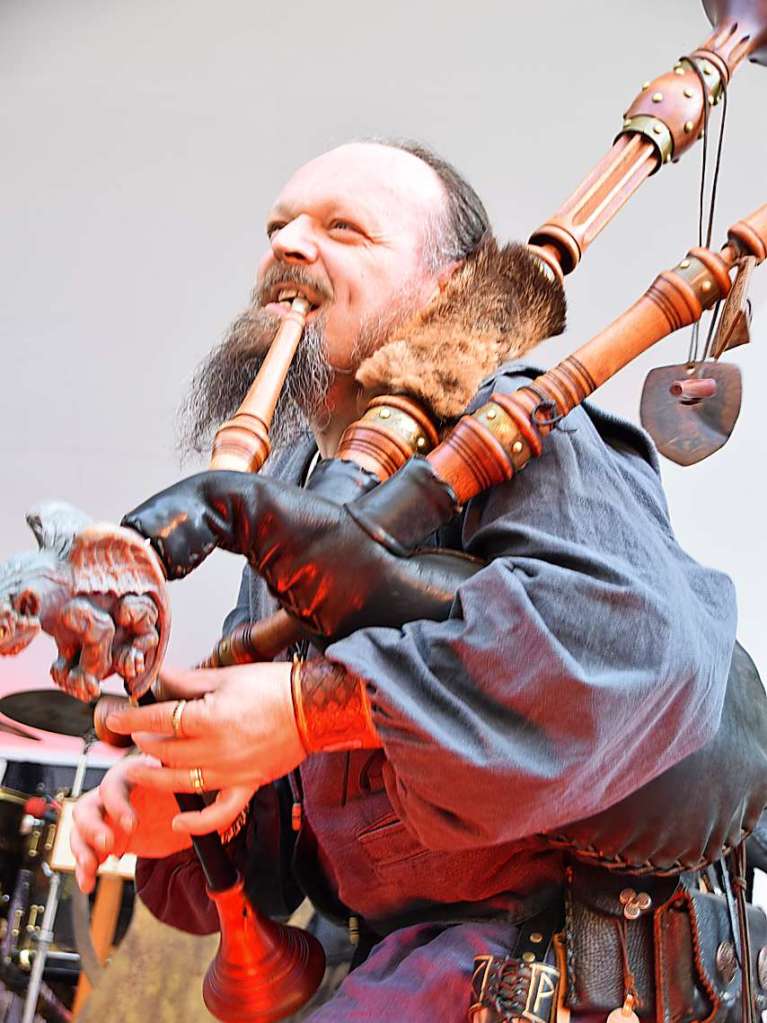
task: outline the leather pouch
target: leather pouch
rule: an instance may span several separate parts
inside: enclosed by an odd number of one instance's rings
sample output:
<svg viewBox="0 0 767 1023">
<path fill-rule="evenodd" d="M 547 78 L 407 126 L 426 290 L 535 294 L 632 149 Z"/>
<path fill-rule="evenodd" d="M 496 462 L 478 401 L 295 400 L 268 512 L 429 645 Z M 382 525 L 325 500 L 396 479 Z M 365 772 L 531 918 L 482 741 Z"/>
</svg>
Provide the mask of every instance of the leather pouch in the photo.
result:
<svg viewBox="0 0 767 1023">
<path fill-rule="evenodd" d="M 632 974 L 639 1000 L 634 1010 L 641 1019 L 670 1023 L 742 1023 L 741 976 L 739 964 L 739 941 L 735 939 L 726 897 L 697 890 L 688 874 L 678 879 L 608 875 L 603 871 L 575 866 L 566 893 L 565 933 L 567 949 L 567 1005 L 575 1014 L 607 1014 L 624 1004 L 627 972 Z M 767 1008 L 767 916 L 759 907 L 747 907 L 751 940 L 753 991 L 758 1015 Z"/>
</svg>

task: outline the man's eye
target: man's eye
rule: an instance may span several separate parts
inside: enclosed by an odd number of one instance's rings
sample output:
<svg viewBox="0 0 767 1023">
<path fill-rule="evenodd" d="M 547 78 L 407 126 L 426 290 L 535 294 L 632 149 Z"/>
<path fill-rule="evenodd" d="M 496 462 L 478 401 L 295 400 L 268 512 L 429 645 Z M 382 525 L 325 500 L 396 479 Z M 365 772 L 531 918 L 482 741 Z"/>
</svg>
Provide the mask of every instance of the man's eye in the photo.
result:
<svg viewBox="0 0 767 1023">
<path fill-rule="evenodd" d="M 285 223 L 281 222 L 273 222 L 268 224 L 266 230 L 267 237 L 270 239 L 284 227 L 285 227 Z"/>
<path fill-rule="evenodd" d="M 353 224 L 344 220 L 338 219 L 332 221 L 329 226 L 329 230 L 336 230 L 360 233 L 360 229 Z"/>
</svg>

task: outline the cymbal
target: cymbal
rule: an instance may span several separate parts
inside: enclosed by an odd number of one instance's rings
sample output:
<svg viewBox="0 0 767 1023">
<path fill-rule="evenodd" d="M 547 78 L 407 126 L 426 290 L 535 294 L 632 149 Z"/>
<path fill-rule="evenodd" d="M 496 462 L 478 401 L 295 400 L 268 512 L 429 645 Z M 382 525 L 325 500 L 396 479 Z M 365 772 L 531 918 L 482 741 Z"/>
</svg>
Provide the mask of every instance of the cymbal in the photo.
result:
<svg viewBox="0 0 767 1023">
<path fill-rule="evenodd" d="M 93 726 L 93 706 L 79 700 L 60 690 L 54 689 L 38 689 L 16 692 L 0 699 L 0 713 L 24 725 L 68 736 L 83 737 Z"/>
<path fill-rule="evenodd" d="M 36 741 L 42 741 L 38 735 L 26 731 L 8 723 L 0 720 L 0 732 Z"/>
</svg>

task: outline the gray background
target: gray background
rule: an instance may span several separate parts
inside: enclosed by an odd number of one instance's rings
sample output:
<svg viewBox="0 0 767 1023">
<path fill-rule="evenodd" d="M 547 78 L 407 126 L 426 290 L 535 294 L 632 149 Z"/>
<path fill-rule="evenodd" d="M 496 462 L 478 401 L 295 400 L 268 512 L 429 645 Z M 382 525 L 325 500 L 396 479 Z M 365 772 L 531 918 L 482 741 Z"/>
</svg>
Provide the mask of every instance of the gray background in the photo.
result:
<svg viewBox="0 0 767 1023">
<path fill-rule="evenodd" d="M 664 70 L 708 35 L 708 24 L 698 0 L 518 3 L 510 2 L 364 4 L 342 0 L 265 4 L 244 0 L 4 0 L 0 5 L 0 466 L 0 558 L 30 544 L 22 513 L 43 496 L 68 498 L 100 518 L 117 520 L 128 508 L 181 475 L 173 440 L 175 410 L 192 369 L 245 302 L 264 242 L 263 219 L 269 203 L 292 169 L 319 152 L 354 136 L 391 133 L 416 137 L 433 144 L 461 168 L 485 198 L 501 237 L 523 238 L 557 208 L 610 143 L 639 84 Z M 664 474 L 676 531 L 692 554 L 731 573 L 739 589 L 741 638 L 767 672 L 767 638 L 761 593 L 767 558 L 761 532 L 765 441 L 763 425 L 767 272 L 757 271 L 754 284 L 755 344 L 728 357 L 745 371 L 745 395 L 742 416 L 730 445 L 703 464 L 683 471 L 665 463 Z M 540 351 L 546 365 L 569 353 L 625 308 L 655 276 L 694 243 L 701 147 L 650 181 L 594 245 L 569 283 L 569 332 Z M 716 238 L 720 242 L 728 225 L 766 200 L 764 121 L 767 69 L 747 65 L 733 82 Z M 173 591 L 175 623 L 170 656 L 176 664 L 192 663 L 208 651 L 234 596 L 239 564 L 221 553 Z M 600 401 L 635 419 L 643 378 L 651 366 L 684 360 L 688 338 L 678 334 L 606 386 Z M 0 690 L 45 684 L 53 647 L 40 639 L 21 658 L 0 663 Z"/>
</svg>

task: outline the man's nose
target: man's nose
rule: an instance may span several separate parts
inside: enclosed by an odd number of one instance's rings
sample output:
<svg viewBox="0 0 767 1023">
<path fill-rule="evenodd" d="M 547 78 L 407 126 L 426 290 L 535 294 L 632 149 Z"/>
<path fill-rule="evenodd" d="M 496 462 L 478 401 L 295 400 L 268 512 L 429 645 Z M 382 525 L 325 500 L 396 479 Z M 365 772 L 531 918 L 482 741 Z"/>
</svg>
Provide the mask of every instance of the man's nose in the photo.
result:
<svg viewBox="0 0 767 1023">
<path fill-rule="evenodd" d="M 310 264 L 316 261 L 318 255 L 316 243 L 313 236 L 310 218 L 302 214 L 292 220 L 273 234 L 271 244 L 275 257 L 282 262 L 297 264 Z"/>
</svg>

